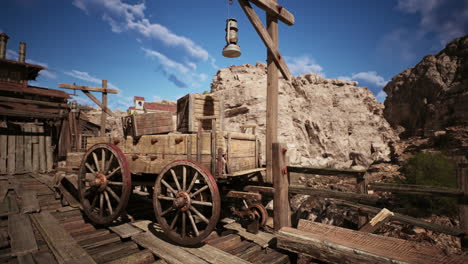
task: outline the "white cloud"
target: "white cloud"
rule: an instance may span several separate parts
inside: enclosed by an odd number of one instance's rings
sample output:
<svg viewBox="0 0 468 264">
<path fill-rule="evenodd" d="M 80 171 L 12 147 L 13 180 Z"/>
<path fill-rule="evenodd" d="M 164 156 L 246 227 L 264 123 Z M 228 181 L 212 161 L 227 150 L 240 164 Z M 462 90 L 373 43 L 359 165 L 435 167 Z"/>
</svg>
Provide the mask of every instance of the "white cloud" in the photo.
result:
<svg viewBox="0 0 468 264">
<path fill-rule="evenodd" d="M 468 33 L 468 1 L 452 0 L 398 0 L 397 9 L 403 12 L 413 14 L 420 14 L 420 21 L 418 31 L 423 34 L 432 33 L 436 33 L 441 45 L 444 45 L 455 38 L 460 37 Z"/>
<path fill-rule="evenodd" d="M 304 56 L 296 57 L 290 57 L 286 56 L 285 58 L 287 62 L 289 68 L 292 74 L 296 76 L 308 73 L 316 73 L 325 76 L 323 72 L 323 68 L 307 55 L 302 55 Z"/>
<path fill-rule="evenodd" d="M 378 72 L 373 71 L 369 71 L 367 72 L 360 72 L 352 75 L 349 79 L 352 80 L 361 80 L 367 82 L 376 86 L 381 87 L 385 86 L 388 82 L 381 76 L 376 73 Z"/>
<path fill-rule="evenodd" d="M 88 82 L 101 85 L 103 80 L 91 75 L 87 72 L 84 72 L 76 70 L 72 70 L 70 71 L 66 71 L 64 72 L 65 74 L 75 78 L 78 79 Z M 108 88 L 120 90 L 118 87 L 113 84 L 109 82 L 108 83 Z"/>
<path fill-rule="evenodd" d="M 119 0 L 73 0 L 73 5 L 86 12 L 90 5 L 96 5 L 100 8 L 104 9 L 103 19 L 109 23 L 113 32 L 121 32 L 126 29 L 134 31 L 148 38 L 159 40 L 166 45 L 172 47 L 181 47 L 193 58 L 205 61 L 211 58 L 208 52 L 188 38 L 174 33 L 166 27 L 160 24 L 155 23 L 151 23 L 144 13 L 146 7 L 144 2 L 139 4 L 127 4 Z"/>
<path fill-rule="evenodd" d="M 154 58 L 157 58 L 165 69 L 166 71 L 170 71 L 170 69 L 174 69 L 179 72 L 182 73 L 186 73 L 190 71 L 190 69 L 186 66 L 173 60 L 169 58 L 163 54 L 151 49 L 142 48 L 142 49 L 145 53 L 146 56 Z"/>
<path fill-rule="evenodd" d="M 386 99 L 387 95 L 382 89 L 377 95 L 376 98 L 379 102 L 382 102 Z"/>
</svg>

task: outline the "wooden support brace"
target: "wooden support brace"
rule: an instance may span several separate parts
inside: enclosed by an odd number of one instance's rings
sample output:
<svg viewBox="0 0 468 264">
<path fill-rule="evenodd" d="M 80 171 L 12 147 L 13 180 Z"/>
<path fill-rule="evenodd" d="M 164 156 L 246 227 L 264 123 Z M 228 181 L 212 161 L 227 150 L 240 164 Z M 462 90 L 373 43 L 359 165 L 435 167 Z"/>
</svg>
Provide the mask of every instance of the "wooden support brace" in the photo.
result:
<svg viewBox="0 0 468 264">
<path fill-rule="evenodd" d="M 294 25 L 295 21 L 294 17 L 290 12 L 280 5 L 269 0 L 249 0 L 253 3 L 258 6 L 258 7 L 275 16 L 281 21 L 289 26 Z"/>
<path fill-rule="evenodd" d="M 112 116 L 114 116 L 113 112 L 108 108 L 103 105 L 95 96 L 88 91 L 84 91 L 82 92 L 86 95 L 102 109 L 108 114 Z"/>
<path fill-rule="evenodd" d="M 238 0 L 242 8 L 252 24 L 264 43 L 268 49 L 275 63 L 281 72 L 283 76 L 286 80 L 292 80 L 292 77 L 287 65 L 280 54 L 278 49 L 278 45 L 274 42 L 263 25 L 261 21 L 250 4 L 247 0 Z"/>
<path fill-rule="evenodd" d="M 77 85 L 73 84 L 67 84 L 59 83 L 58 86 L 60 88 L 76 90 L 88 91 L 101 92 L 105 92 L 115 94 L 119 93 L 117 89 L 111 89 L 98 87 L 84 86 Z"/>
</svg>

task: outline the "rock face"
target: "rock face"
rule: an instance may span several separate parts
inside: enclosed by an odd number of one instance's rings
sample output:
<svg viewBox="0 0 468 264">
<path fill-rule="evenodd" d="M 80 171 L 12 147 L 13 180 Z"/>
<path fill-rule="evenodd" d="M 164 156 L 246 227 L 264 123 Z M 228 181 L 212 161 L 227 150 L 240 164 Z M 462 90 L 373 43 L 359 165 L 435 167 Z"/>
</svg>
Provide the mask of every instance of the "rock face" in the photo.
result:
<svg viewBox="0 0 468 264">
<path fill-rule="evenodd" d="M 417 65 L 395 76 L 383 89 L 388 95 L 385 101 L 384 115 L 393 127 L 402 126 L 406 131 L 401 135 L 405 137 L 414 136 L 431 136 L 436 132 L 452 126 L 468 126 L 468 36 L 464 36 L 453 41 L 437 54 L 427 56 Z"/>
<path fill-rule="evenodd" d="M 357 87 L 357 82 L 329 79 L 325 79 L 317 74 L 309 73 L 296 78 L 298 84 L 294 86 L 280 78 L 278 129 L 279 141 L 287 144 L 291 164 L 318 167 L 349 168 L 356 165 L 366 167 L 374 161 L 388 160 L 391 152 L 390 144 L 399 139 L 383 116 L 383 105 L 377 102 L 373 94 L 366 87 Z M 255 124 L 264 149 L 265 144 L 266 96 L 266 65 L 258 62 L 256 66 L 250 65 L 233 66 L 220 70 L 214 78 L 211 87 L 212 92 L 219 95 L 224 101 L 225 112 L 224 129 L 230 131 L 240 131 L 240 124 Z"/>
<path fill-rule="evenodd" d="M 111 116 L 107 115 L 106 122 L 106 128 L 110 130 L 110 133 L 108 133 L 108 136 L 115 137 L 122 137 L 123 135 L 123 131 L 121 118 L 127 115 L 127 113 L 120 110 L 114 110 L 113 112 L 115 116 Z M 89 110 L 83 112 L 86 114 L 86 115 L 90 122 L 100 125 L 101 121 L 101 109 L 99 108 L 93 107 Z"/>
</svg>

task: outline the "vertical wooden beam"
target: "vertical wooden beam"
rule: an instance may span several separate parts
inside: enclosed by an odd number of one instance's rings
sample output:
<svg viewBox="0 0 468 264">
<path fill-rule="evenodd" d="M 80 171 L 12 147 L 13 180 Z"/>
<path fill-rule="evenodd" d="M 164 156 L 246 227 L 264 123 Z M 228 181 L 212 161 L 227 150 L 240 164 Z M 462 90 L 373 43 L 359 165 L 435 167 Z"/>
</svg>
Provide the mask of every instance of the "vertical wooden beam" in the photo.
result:
<svg viewBox="0 0 468 264">
<path fill-rule="evenodd" d="M 31 128 L 32 138 L 31 137 L 32 147 L 32 171 L 34 172 L 38 172 L 39 170 L 39 155 L 40 157 L 39 146 L 38 125 L 34 124 L 33 124 Z"/>
<path fill-rule="evenodd" d="M 8 136 L 5 134 L 1 134 L 0 137 L 0 174 L 6 174 L 7 172 L 7 153 Z"/>
<path fill-rule="evenodd" d="M 456 167 L 458 187 L 464 191 L 464 197 L 460 199 L 459 206 L 460 228 L 461 229 L 468 233 L 468 202 L 466 197 L 468 194 L 468 163 L 463 163 L 459 162 L 457 168 Z M 463 251 L 468 251 L 468 236 L 466 235 L 463 237 L 461 237 L 461 244 Z"/>
<path fill-rule="evenodd" d="M 283 227 L 290 227 L 291 225 L 290 209 L 288 195 L 289 181 L 289 177 L 287 171 L 287 160 L 286 155 L 287 149 L 285 144 L 279 143 L 273 143 L 272 147 L 273 155 L 273 186 L 275 191 L 274 194 L 274 228 L 276 232 Z"/>
<path fill-rule="evenodd" d="M 46 171 L 46 162 L 45 143 L 45 136 L 44 129 L 43 125 L 39 125 L 38 128 L 38 136 L 39 142 L 38 146 L 39 164 L 39 172 L 43 173 L 44 172 Z"/>
<path fill-rule="evenodd" d="M 106 126 L 106 116 L 105 109 L 107 109 L 107 103 L 108 105 L 107 98 L 107 92 L 102 92 L 102 105 L 103 107 L 101 109 L 101 136 L 105 136 Z M 103 89 L 107 89 L 107 80 L 102 80 L 102 87 Z"/>
<path fill-rule="evenodd" d="M 16 136 L 15 158 L 15 168 L 16 166 L 15 172 L 18 173 L 23 173 L 24 171 L 24 143 L 23 130 L 23 126 L 21 125 L 18 130 Z"/>
<path fill-rule="evenodd" d="M 15 151 L 16 143 L 15 145 L 16 139 L 16 137 L 13 132 L 14 131 L 10 131 L 11 134 L 8 135 L 8 147 L 7 166 L 7 170 L 8 174 L 14 174 L 15 172 Z"/>
<path fill-rule="evenodd" d="M 52 171 L 53 165 L 53 158 L 52 145 L 51 136 L 51 132 L 49 129 L 45 131 L 45 146 L 46 164 L 46 171 L 48 172 Z"/>
<path fill-rule="evenodd" d="M 368 194 L 368 190 L 366 180 L 365 173 L 361 174 L 360 172 L 358 176 L 356 179 L 357 185 L 356 184 L 356 189 L 357 193 L 364 194 Z M 368 221 L 368 216 L 366 213 L 360 212 L 359 211 L 358 222 L 358 228 L 360 228 L 364 226 Z"/>
<path fill-rule="evenodd" d="M 274 182 L 272 171 L 273 166 L 272 161 L 272 143 L 278 141 L 277 136 L 278 100 L 278 69 L 274 61 L 274 58 L 271 52 L 267 51 L 267 98 L 266 139 L 266 166 L 267 164 L 266 178 L 268 183 Z M 267 26 L 267 30 L 274 44 L 279 48 L 278 43 L 278 22 L 276 16 L 267 13 L 266 18 Z M 272 0 L 275 4 L 278 0 Z"/>
<path fill-rule="evenodd" d="M 28 123 L 23 126 L 24 134 L 24 148 L 25 146 L 24 155 L 24 166 L 25 172 L 32 172 L 32 153 L 31 134 L 31 124 Z"/>
</svg>

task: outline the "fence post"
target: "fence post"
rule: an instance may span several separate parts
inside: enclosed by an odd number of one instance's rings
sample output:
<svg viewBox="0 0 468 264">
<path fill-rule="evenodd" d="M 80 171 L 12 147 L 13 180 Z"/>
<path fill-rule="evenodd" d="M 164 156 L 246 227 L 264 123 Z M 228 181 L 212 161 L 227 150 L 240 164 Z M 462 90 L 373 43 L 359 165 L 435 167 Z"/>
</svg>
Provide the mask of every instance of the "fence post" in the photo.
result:
<svg viewBox="0 0 468 264">
<path fill-rule="evenodd" d="M 368 194 L 368 190 L 367 186 L 366 177 L 365 173 L 358 173 L 356 180 L 357 186 L 356 184 L 357 191 L 356 189 L 357 193 L 362 194 Z M 368 221 L 368 216 L 367 214 L 362 212 L 358 212 L 358 229 L 359 229 L 365 225 Z"/>
<path fill-rule="evenodd" d="M 468 180 L 468 163 L 459 162 L 457 165 L 456 171 L 457 177 L 458 188 L 462 190 L 464 194 L 459 201 L 459 207 L 460 229 L 465 230 L 465 235 L 461 237 L 461 246 L 463 251 L 468 251 L 468 234 L 468 219 Z"/>
<path fill-rule="evenodd" d="M 287 170 L 287 164 L 288 162 L 286 156 L 287 149 L 285 144 L 279 143 L 272 143 L 272 170 L 273 174 L 274 200 L 274 228 L 276 231 L 284 227 L 290 227 L 291 225 L 290 209 L 288 196 L 289 180 L 289 176 Z"/>
</svg>

